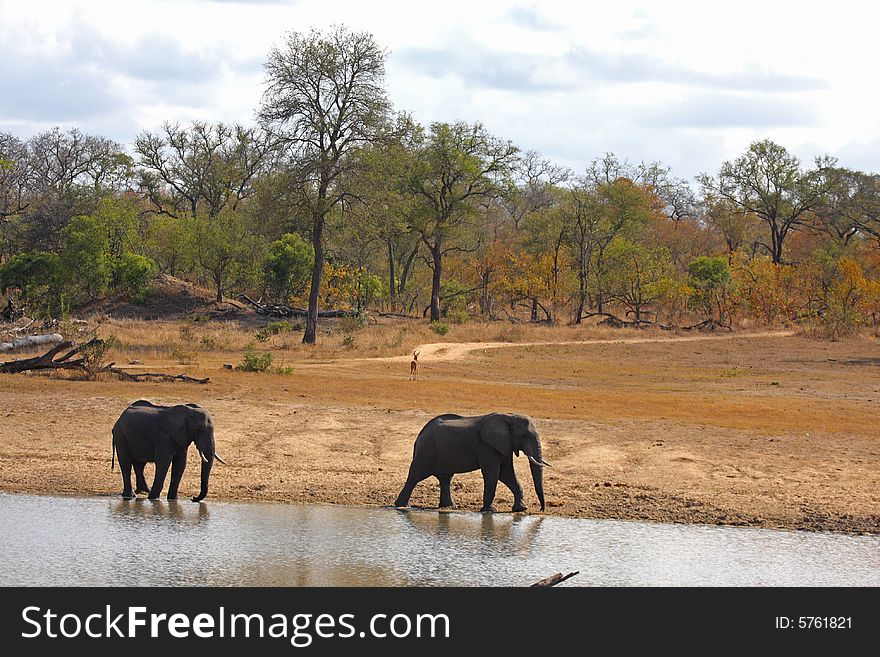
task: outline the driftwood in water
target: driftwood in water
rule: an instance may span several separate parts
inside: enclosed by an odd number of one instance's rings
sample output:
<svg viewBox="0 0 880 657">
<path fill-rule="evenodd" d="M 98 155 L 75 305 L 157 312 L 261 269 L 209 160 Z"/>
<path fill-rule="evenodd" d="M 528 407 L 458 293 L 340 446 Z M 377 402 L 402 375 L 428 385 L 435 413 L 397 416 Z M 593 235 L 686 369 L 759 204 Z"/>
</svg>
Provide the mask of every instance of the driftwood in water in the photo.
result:
<svg viewBox="0 0 880 657">
<path fill-rule="evenodd" d="M 15 339 L 11 342 L 0 342 L 0 353 L 11 352 L 35 346 L 55 344 L 64 342 L 63 336 L 57 333 L 27 336 Z"/>
<path fill-rule="evenodd" d="M 532 584 L 531 587 L 551 587 L 556 585 L 579 574 L 579 571 L 575 571 L 564 575 L 561 573 L 557 573 Z"/>
<path fill-rule="evenodd" d="M 264 304 L 254 301 L 245 295 L 241 293 L 237 298 L 244 302 L 259 314 L 276 317 L 286 318 L 299 317 L 306 317 L 309 312 L 305 309 L 293 307 L 282 304 Z M 357 315 L 356 310 L 325 310 L 318 312 L 318 317 L 323 318 L 330 318 L 353 317 Z"/>
<path fill-rule="evenodd" d="M 18 373 L 41 370 L 78 370 L 94 374 L 106 372 L 117 376 L 124 380 L 138 382 L 147 380 L 164 381 L 180 381 L 204 384 L 209 382 L 209 378 L 199 379 L 182 374 L 178 375 L 162 373 L 146 373 L 130 372 L 114 367 L 114 362 L 104 365 L 93 363 L 89 363 L 87 358 L 83 355 L 83 351 L 93 347 L 102 347 L 105 343 L 96 337 L 81 345 L 75 346 L 69 341 L 62 342 L 40 356 L 0 363 L 0 373 Z M 69 350 L 61 356 L 65 349 Z"/>
</svg>

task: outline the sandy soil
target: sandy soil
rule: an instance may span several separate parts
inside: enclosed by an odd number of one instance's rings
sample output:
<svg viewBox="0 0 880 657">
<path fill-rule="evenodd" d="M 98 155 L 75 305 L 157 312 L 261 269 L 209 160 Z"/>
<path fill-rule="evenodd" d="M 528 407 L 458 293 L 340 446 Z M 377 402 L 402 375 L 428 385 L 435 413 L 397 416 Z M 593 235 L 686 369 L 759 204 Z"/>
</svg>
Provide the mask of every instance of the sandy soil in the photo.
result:
<svg viewBox="0 0 880 657">
<path fill-rule="evenodd" d="M 423 424 L 437 413 L 511 411 L 531 414 L 543 437 L 546 459 L 555 466 L 546 473 L 547 514 L 591 518 L 613 518 L 880 533 L 880 345 L 874 338 L 822 343 L 787 331 L 754 335 L 666 337 L 629 337 L 619 340 L 567 340 L 558 344 L 450 343 L 422 345 L 420 381 L 408 381 L 410 356 L 288 359 L 293 375 L 242 373 L 221 368 L 241 355 L 217 351 L 184 368 L 161 358 L 137 366 L 146 370 L 185 371 L 212 377 L 208 386 L 72 380 L 54 375 L 0 375 L 0 490 L 54 493 L 115 494 L 122 489 L 118 472 L 110 471 L 110 427 L 128 403 L 143 397 L 160 403 L 197 402 L 212 411 L 217 428 L 218 450 L 229 466 L 216 465 L 209 498 L 384 505 L 392 502 L 405 478 L 414 438 Z M 452 492 L 459 507 L 475 511 L 480 506 L 482 485 L 479 472 L 455 477 Z M 417 487 L 412 504 L 435 507 L 440 496 L 434 479 Z M 533 513 L 538 511 L 525 459 L 517 459 L 517 471 Z M 181 488 L 184 494 L 198 489 L 197 458 L 193 457 Z M 495 507 L 509 510 L 513 496 L 500 485 Z"/>
</svg>

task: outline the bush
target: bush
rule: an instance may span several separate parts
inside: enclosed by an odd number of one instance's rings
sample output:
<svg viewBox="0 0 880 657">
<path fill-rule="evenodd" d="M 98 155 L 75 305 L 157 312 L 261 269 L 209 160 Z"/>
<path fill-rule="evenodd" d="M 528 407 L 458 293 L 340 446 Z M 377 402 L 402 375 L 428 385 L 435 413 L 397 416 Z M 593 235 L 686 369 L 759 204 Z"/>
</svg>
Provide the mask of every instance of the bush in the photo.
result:
<svg viewBox="0 0 880 657">
<path fill-rule="evenodd" d="M 448 321 L 454 324 L 463 324 L 468 322 L 470 318 L 469 312 L 462 310 L 452 310 L 447 313 L 446 318 Z"/>
<path fill-rule="evenodd" d="M 449 330 L 448 324 L 442 322 L 436 321 L 432 321 L 430 324 L 432 331 L 438 335 L 442 336 L 448 334 Z"/>
<path fill-rule="evenodd" d="M 60 282 L 61 264 L 58 254 L 43 252 L 26 252 L 12 256 L 9 261 L 0 267 L 0 290 L 16 289 L 20 291 L 21 297 L 19 301 L 35 310 L 49 307 L 49 314 L 56 314 L 60 300 Z"/>
<path fill-rule="evenodd" d="M 285 321 L 280 321 L 278 322 L 272 322 L 256 331 L 255 336 L 258 341 L 263 342 L 267 341 L 272 336 L 290 332 L 298 329 L 296 327 Z"/>
<path fill-rule="evenodd" d="M 354 345 L 355 340 L 354 336 L 350 335 L 345 335 L 342 342 L 344 346 L 350 347 Z"/>
<path fill-rule="evenodd" d="M 116 272 L 119 289 L 135 303 L 143 303 L 149 293 L 152 282 L 158 272 L 158 266 L 151 258 L 128 252 L 122 255 L 118 262 Z"/>
<path fill-rule="evenodd" d="M 293 296 L 299 295 L 307 289 L 310 282 L 311 272 L 314 261 L 314 249 L 297 234 L 285 234 L 278 240 L 270 244 L 263 269 L 264 283 L 268 293 L 272 299 L 285 302 Z"/>
<path fill-rule="evenodd" d="M 195 360 L 193 352 L 181 345 L 173 345 L 171 354 L 173 359 L 179 364 L 185 365 L 192 364 Z"/>
<path fill-rule="evenodd" d="M 235 369 L 239 371 L 254 372 L 265 372 L 271 368 L 272 362 L 272 355 L 269 353 L 259 353 L 255 351 L 253 345 L 249 344 L 246 348 L 242 361 Z"/>
<path fill-rule="evenodd" d="M 340 328 L 347 333 L 351 333 L 367 326 L 368 322 L 367 315 L 364 313 L 360 313 L 350 317 L 342 317 L 339 321 Z"/>
</svg>

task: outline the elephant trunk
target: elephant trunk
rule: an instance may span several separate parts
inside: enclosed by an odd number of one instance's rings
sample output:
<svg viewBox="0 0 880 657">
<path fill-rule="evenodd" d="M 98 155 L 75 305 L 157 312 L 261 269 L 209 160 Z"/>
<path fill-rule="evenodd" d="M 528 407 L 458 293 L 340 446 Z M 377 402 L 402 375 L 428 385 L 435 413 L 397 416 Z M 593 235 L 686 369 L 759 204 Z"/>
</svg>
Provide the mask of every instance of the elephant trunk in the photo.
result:
<svg viewBox="0 0 880 657">
<path fill-rule="evenodd" d="M 540 504 L 541 511 L 545 511 L 545 502 L 543 486 L 543 460 L 539 445 L 535 458 L 529 458 L 529 464 L 536 494 Z"/>
<path fill-rule="evenodd" d="M 215 449 L 213 436 L 211 436 L 210 441 L 206 441 L 207 443 L 204 447 L 204 449 L 200 449 L 197 443 L 197 448 L 201 456 L 201 465 L 200 490 L 198 496 L 192 498 L 192 502 L 199 502 L 207 496 L 210 475 L 215 457 Z"/>
</svg>

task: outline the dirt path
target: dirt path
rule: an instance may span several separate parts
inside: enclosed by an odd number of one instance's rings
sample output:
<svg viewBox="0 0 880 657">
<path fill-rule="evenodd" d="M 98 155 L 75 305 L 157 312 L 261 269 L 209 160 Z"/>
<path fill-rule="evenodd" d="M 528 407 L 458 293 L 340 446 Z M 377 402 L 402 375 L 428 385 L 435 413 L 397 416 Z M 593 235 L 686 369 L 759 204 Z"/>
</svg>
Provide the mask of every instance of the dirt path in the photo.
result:
<svg viewBox="0 0 880 657">
<path fill-rule="evenodd" d="M 735 339 L 755 339 L 785 337 L 796 335 L 795 330 L 746 333 L 732 333 L 721 335 L 694 335 L 663 338 L 642 338 L 598 339 L 574 341 L 512 342 L 450 342 L 428 343 L 418 345 L 415 349 L 423 361 L 430 359 L 434 361 L 453 361 L 461 359 L 471 352 L 487 349 L 512 348 L 542 346 L 616 345 L 715 341 Z M 412 358 L 412 354 L 396 356 L 355 358 L 332 362 L 312 363 L 311 366 L 324 366 L 329 364 L 375 362 L 409 362 Z"/>
</svg>

